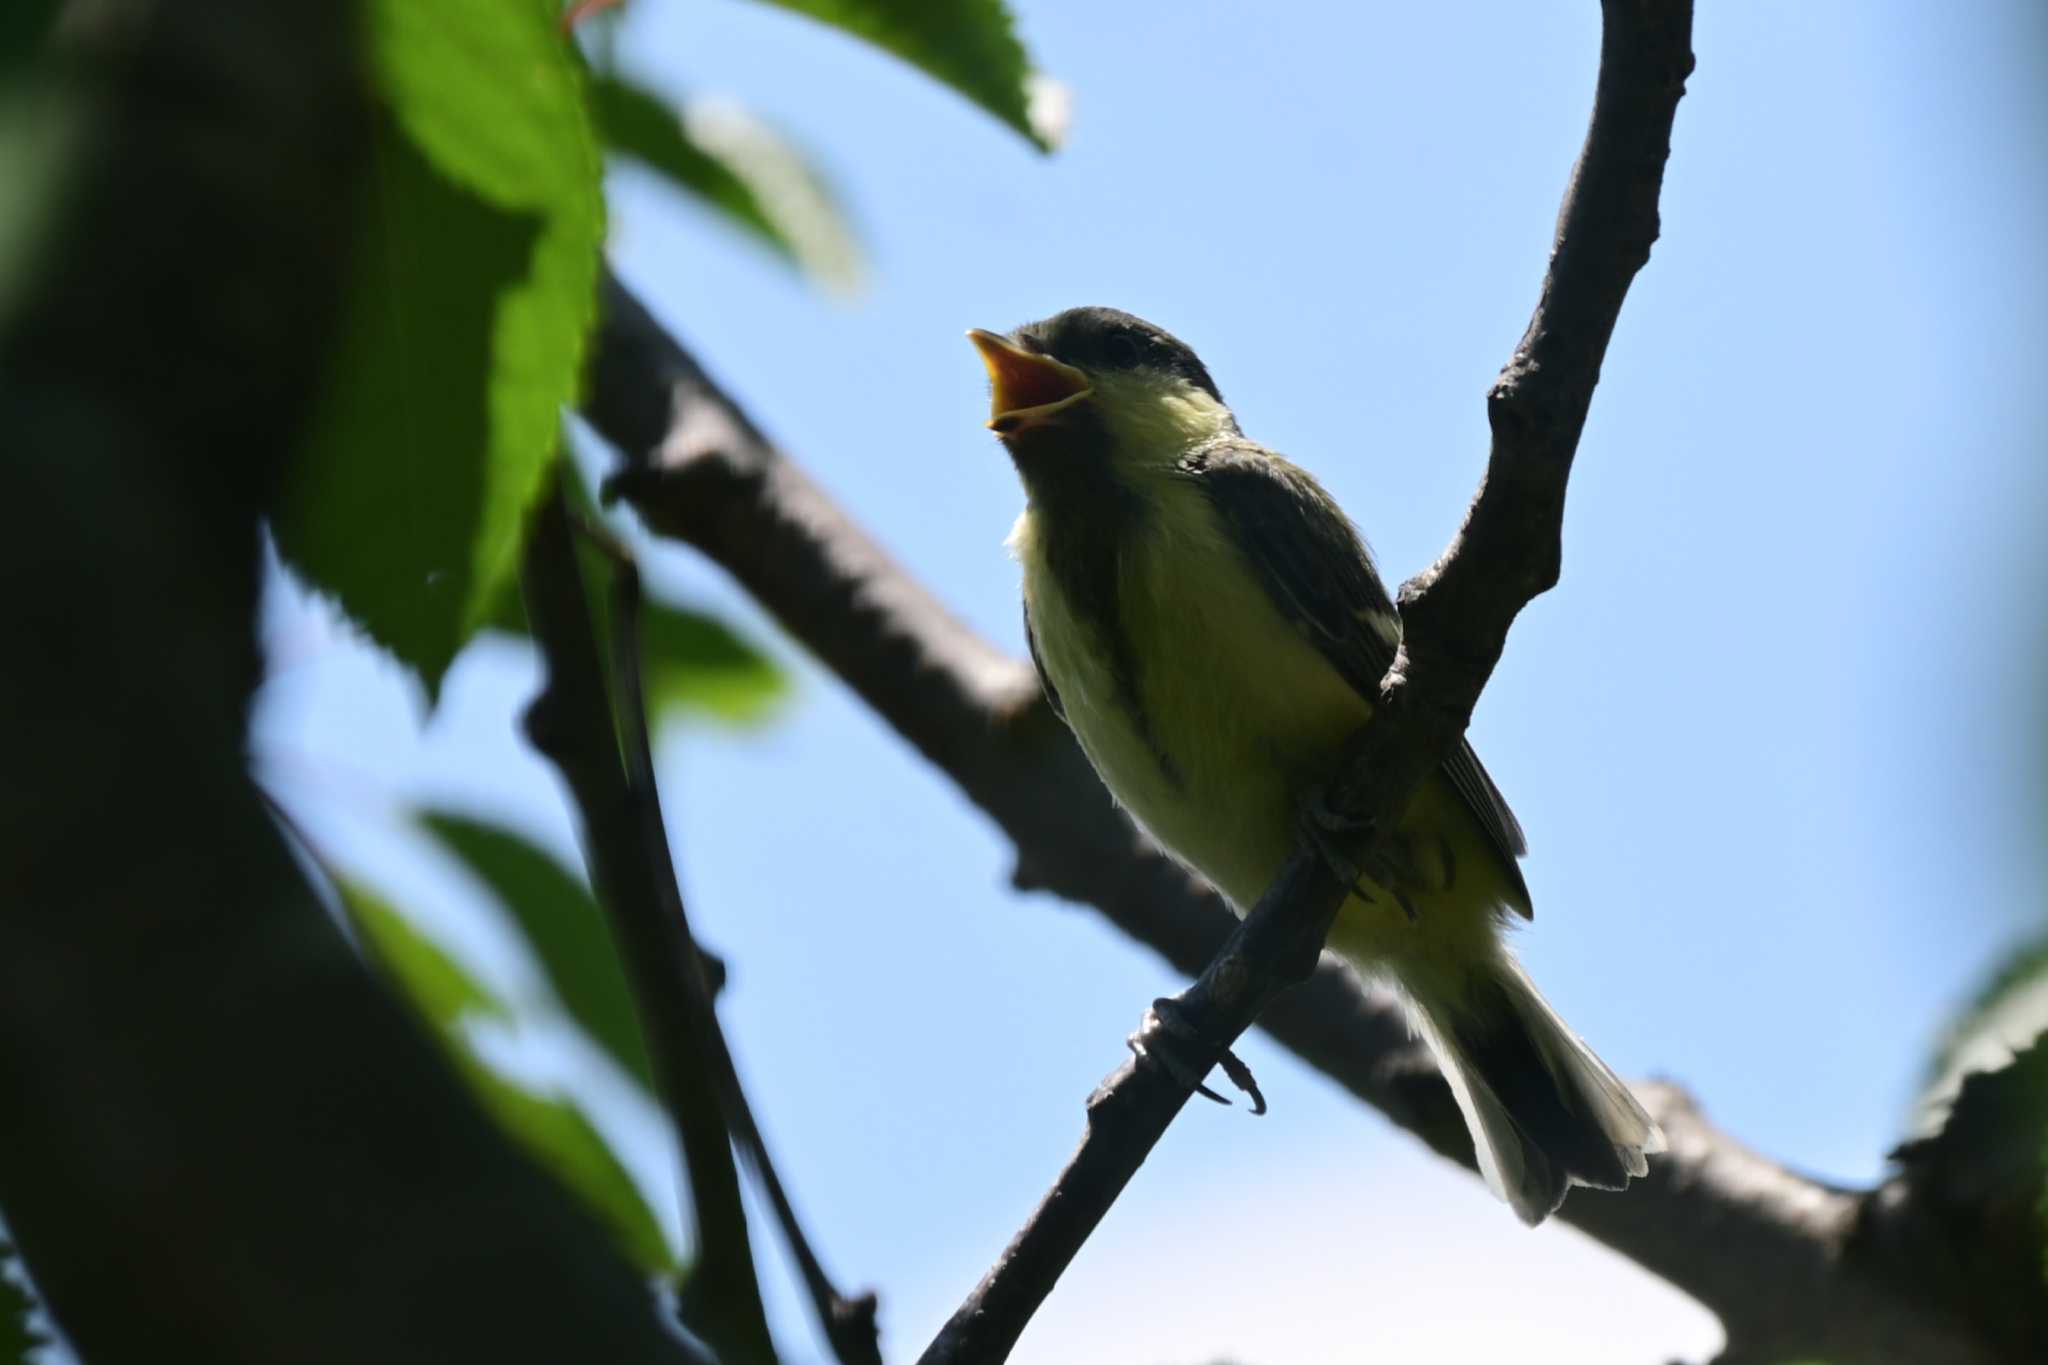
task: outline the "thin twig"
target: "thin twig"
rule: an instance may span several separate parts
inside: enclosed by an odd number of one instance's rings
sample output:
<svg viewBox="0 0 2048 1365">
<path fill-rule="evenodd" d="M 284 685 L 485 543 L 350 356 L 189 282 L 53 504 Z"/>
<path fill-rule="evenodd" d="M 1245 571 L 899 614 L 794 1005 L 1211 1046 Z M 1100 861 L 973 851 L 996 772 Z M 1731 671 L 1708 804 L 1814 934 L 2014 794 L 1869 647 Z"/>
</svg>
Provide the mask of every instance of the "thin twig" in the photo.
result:
<svg viewBox="0 0 2048 1365">
<path fill-rule="evenodd" d="M 1045 1297 L 1193 1092 L 1188 1081 L 1207 1072 L 1277 994 L 1311 976 L 1331 922 L 1346 893 L 1323 859 L 1299 850 L 1193 985 L 1172 999 L 1181 1025 L 1161 1027 L 1156 1005 L 1132 1040 L 1134 1056 L 1103 1082 L 1088 1102 L 1087 1125 L 1080 1145 L 1015 1239 L 919 1359 L 923 1365 L 958 1365 L 1005 1360 Z"/>
<path fill-rule="evenodd" d="M 541 502 L 529 529 L 521 575 L 528 615 L 547 667 L 546 682 L 526 714 L 526 733 L 566 781 L 580 817 L 592 881 L 617 935 L 665 1107 L 678 1132 L 697 1234 L 697 1255 L 678 1304 L 686 1324 L 726 1362 L 769 1362 L 775 1357 L 755 1274 L 750 1239 L 715 1074 L 701 1041 L 705 1019 L 696 1002 L 704 981 L 684 925 L 658 811 L 650 818 L 623 766 L 596 631 L 576 554 L 569 512 L 559 487 Z"/>
<path fill-rule="evenodd" d="M 881 1365 L 875 1293 L 843 1296 L 830 1280 L 805 1233 L 767 1149 L 715 1011 L 710 981 L 700 972 L 687 973 L 682 985 L 697 1019 L 694 1035 L 707 1051 L 719 1088 L 721 1106 L 729 1131 L 760 1182 L 800 1270 L 819 1323 L 841 1365 Z M 649 848 L 666 848 L 666 837 L 654 767 L 644 691 L 644 655 L 641 643 L 642 588 L 638 567 L 628 550 L 600 527 L 579 523 L 612 561 L 612 678 L 629 790 Z M 695 962 L 705 960 L 694 939 L 671 860 L 665 858 L 654 876 Z"/>
</svg>

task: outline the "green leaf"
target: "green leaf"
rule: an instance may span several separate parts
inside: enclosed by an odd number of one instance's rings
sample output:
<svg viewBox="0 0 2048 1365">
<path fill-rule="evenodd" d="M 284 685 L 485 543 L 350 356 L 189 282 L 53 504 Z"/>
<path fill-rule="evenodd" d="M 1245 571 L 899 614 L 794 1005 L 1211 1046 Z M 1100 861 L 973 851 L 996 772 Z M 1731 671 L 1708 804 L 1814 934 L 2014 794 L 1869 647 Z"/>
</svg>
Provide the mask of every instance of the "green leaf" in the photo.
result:
<svg viewBox="0 0 2048 1365">
<path fill-rule="evenodd" d="M 46 1338 L 32 1328 L 31 1319 L 35 1306 L 32 1295 L 16 1281 L 21 1272 L 13 1246 L 0 1238 L 0 1365 L 25 1365 L 34 1351 L 47 1344 Z"/>
<path fill-rule="evenodd" d="M 2043 1209 L 2048 1206 L 2048 1168 L 2044 1168 L 2044 1144 L 2048 1144 L 2048 1035 L 2043 1035 L 1994 1068 L 1967 1073 L 1935 1132 L 1902 1145 L 1890 1155 L 1903 1169 L 1917 1224 L 1935 1229 L 1946 1254 L 1940 1272 L 1953 1296 L 1967 1304 L 1969 1316 L 2039 1334 L 2043 1324 L 2039 1286 L 2048 1263 L 2048 1229 L 2043 1226 Z"/>
<path fill-rule="evenodd" d="M 788 693 L 788 679 L 774 661 L 716 617 L 685 608 L 648 600 L 644 608 L 642 638 L 649 705 L 660 719 L 672 719 L 685 712 L 700 712 L 732 724 L 752 724 L 767 718 Z"/>
<path fill-rule="evenodd" d="M 377 137 L 371 213 L 358 237 L 361 259 L 324 406 L 275 524 L 281 552 L 313 585 L 333 594 L 371 636 L 419 672 L 432 694 L 466 634 L 472 601 L 490 580 L 479 576 L 479 551 L 497 533 L 486 526 L 487 491 L 496 457 L 487 395 L 494 383 L 493 339 L 502 303 L 522 285 L 541 228 L 536 217 L 502 213 L 459 188 L 427 162 L 411 141 L 387 126 Z"/>
<path fill-rule="evenodd" d="M 623 1252 L 645 1269 L 672 1274 L 679 1264 L 656 1219 L 635 1184 L 577 1104 L 565 1098 L 537 1093 L 496 1073 L 476 1051 L 470 1025 L 478 1019 L 510 1020 L 511 1010 L 379 896 L 352 882 L 342 881 L 339 888 L 345 912 L 375 962 L 434 1030 L 459 1070 L 497 1122 L 611 1225 Z"/>
<path fill-rule="evenodd" d="M 644 1270 L 671 1275 L 681 1267 L 677 1257 L 640 1190 L 580 1107 L 564 1098 L 537 1094 L 497 1075 L 471 1056 L 465 1069 L 494 1117 L 610 1224 L 624 1254 Z"/>
<path fill-rule="evenodd" d="M 1923 1136 L 1938 1130 L 1966 1076 L 1974 1072 L 1996 1070 L 2009 1064 L 2015 1055 L 2048 1030 L 2048 934 L 2014 947 L 1969 1005 L 1950 1026 L 1937 1049 L 1919 1104 L 1913 1132 Z"/>
<path fill-rule="evenodd" d="M 801 152 L 772 129 L 737 107 L 713 101 L 692 101 L 678 114 L 652 93 L 613 76 L 594 76 L 591 95 L 601 133 L 610 149 L 659 173 L 674 187 L 709 205 L 791 264 L 828 286 L 849 290 L 858 280 L 860 255 L 835 194 Z"/>
<path fill-rule="evenodd" d="M 743 727 L 765 722 L 787 698 L 792 688 L 786 672 L 762 649 L 715 616 L 647 595 L 643 578 L 642 643 L 646 695 L 653 725 L 694 716 Z M 612 567 L 603 555 L 579 540 L 577 552 L 603 656 L 602 665 L 609 688 L 612 663 L 610 639 Z M 493 629 L 524 638 L 531 636 L 516 582 L 498 594 L 485 623 Z"/>
<path fill-rule="evenodd" d="M 576 398 L 595 310 L 602 228 L 601 161 L 586 103 L 581 59 L 543 0 L 374 0 L 370 7 L 373 62 L 388 111 L 378 130 L 371 188 L 362 211 L 355 278 L 328 394 L 276 520 L 280 549 L 315 586 L 333 594 L 370 635 L 419 672 L 431 695 L 460 645 L 481 623 L 514 573 L 525 511 L 542 484 L 559 439 L 559 413 Z"/>
<path fill-rule="evenodd" d="M 1950 1205 L 1976 1205 L 2008 1199 L 2012 1191 L 2024 1192 L 2024 1205 L 2031 1213 L 2043 1194 L 2042 1146 L 2048 1135 L 2048 1036 L 2042 1036 L 1995 1068 L 1971 1072 L 1965 1077 L 1935 1134 L 1904 1144 L 1893 1152 L 1893 1158 L 1920 1171 L 1937 1189 L 1938 1196 Z"/>
<path fill-rule="evenodd" d="M 343 881 L 339 887 L 345 912 L 369 954 L 418 1011 L 445 1039 L 458 1036 L 467 1018 L 479 1016 L 508 1022 L 512 1016 L 508 1006 L 474 979 L 387 902 L 358 883 Z"/>
<path fill-rule="evenodd" d="M 652 1065 L 617 948 L 603 910 L 579 878 L 550 856 L 514 833 L 452 812 L 428 811 L 419 820 L 436 839 L 487 884 L 513 918 L 538 959 L 556 996 L 580 1027 L 651 1094 L 655 1089 Z"/>
<path fill-rule="evenodd" d="M 844 30 L 896 56 L 955 89 L 1043 149 L 1050 152 L 1060 139 L 1059 118 L 1046 112 L 1053 102 L 1040 93 L 1045 83 L 1032 72 L 1026 52 L 1015 35 L 1011 14 L 1002 0 L 823 0 L 762 0 Z"/>
</svg>

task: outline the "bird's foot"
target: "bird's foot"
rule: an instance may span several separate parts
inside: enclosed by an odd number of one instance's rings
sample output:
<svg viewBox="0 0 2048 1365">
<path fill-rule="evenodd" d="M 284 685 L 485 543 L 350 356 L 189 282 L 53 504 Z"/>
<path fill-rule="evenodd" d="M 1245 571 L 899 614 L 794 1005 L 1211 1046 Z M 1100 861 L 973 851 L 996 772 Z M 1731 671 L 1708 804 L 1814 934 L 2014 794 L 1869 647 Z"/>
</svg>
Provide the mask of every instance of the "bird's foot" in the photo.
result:
<svg viewBox="0 0 2048 1365">
<path fill-rule="evenodd" d="M 1381 890 L 1392 898 L 1412 925 L 1418 918 L 1417 908 L 1400 886 L 1399 869 L 1391 858 L 1379 855 L 1362 862 L 1349 851 L 1357 847 L 1373 848 L 1375 823 L 1350 816 L 1332 806 L 1327 788 L 1319 784 L 1310 788 L 1297 814 L 1297 830 L 1341 884 L 1367 905 L 1377 905 Z"/>
<path fill-rule="evenodd" d="M 1127 1046 L 1141 1063 L 1156 1064 L 1186 1090 L 1227 1106 L 1231 1101 L 1203 1083 L 1203 1069 L 1186 1056 L 1186 1048 L 1204 1042 L 1175 998 L 1159 998 L 1148 1009 L 1137 1031 L 1127 1038 Z M 1264 1115 L 1267 1104 L 1250 1069 L 1227 1047 L 1217 1059 L 1229 1081 L 1250 1098 L 1252 1115 Z"/>
<path fill-rule="evenodd" d="M 1297 833 L 1311 847 L 1340 882 L 1357 890 L 1364 873 L 1361 864 L 1351 856 L 1346 846 L 1368 831 L 1368 825 L 1339 811 L 1329 803 L 1327 788 L 1319 784 L 1308 791 L 1297 813 Z"/>
</svg>

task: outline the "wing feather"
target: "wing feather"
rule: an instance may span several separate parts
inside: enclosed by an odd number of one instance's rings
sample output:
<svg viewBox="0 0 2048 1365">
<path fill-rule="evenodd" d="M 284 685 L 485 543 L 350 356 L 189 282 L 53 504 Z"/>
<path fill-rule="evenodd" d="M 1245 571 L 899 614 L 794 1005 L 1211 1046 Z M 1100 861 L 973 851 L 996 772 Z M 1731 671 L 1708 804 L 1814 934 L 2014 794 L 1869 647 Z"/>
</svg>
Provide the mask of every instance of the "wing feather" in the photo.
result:
<svg viewBox="0 0 2048 1365">
<path fill-rule="evenodd" d="M 1371 700 L 1394 657 L 1401 631 L 1399 616 L 1374 566 L 1368 547 L 1334 501 L 1307 472 L 1252 442 L 1233 438 L 1203 447 L 1183 461 L 1180 469 L 1203 486 L 1280 610 L 1303 629 L 1350 686 Z M 1528 902 L 1515 861 L 1526 853 L 1526 841 L 1519 823 L 1467 741 L 1462 741 L 1443 766 L 1448 780 L 1477 818 Z"/>
</svg>

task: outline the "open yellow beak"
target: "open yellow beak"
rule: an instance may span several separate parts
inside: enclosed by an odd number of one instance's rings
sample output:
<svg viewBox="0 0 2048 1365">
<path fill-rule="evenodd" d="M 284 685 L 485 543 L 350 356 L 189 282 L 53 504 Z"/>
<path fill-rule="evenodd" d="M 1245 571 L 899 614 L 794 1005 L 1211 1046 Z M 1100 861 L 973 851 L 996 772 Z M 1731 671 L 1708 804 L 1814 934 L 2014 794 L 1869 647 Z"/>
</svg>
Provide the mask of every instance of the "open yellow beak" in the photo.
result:
<svg viewBox="0 0 2048 1365">
<path fill-rule="evenodd" d="M 992 414 L 987 426 L 1006 435 L 1048 419 L 1093 392 L 1085 373 L 1058 360 L 1023 349 L 998 334 L 982 329 L 970 329 L 967 335 L 982 356 L 992 383 Z"/>
</svg>

